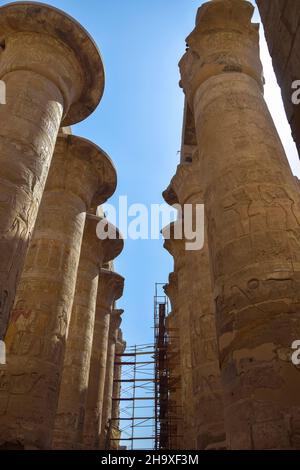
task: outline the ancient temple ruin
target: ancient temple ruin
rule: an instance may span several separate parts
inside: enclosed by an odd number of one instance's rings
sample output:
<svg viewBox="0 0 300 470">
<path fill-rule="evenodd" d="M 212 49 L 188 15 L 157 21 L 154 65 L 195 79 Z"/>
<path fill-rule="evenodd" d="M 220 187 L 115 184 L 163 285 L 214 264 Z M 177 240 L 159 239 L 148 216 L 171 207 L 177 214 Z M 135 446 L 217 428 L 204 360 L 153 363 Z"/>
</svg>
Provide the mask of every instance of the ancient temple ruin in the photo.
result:
<svg viewBox="0 0 300 470">
<path fill-rule="evenodd" d="M 205 204 L 205 244 L 200 252 L 186 251 L 184 241 L 173 236 L 165 241 L 165 247 L 174 258 L 174 271 L 170 276 L 166 291 L 171 300 L 172 312 L 168 320 L 170 335 L 169 350 L 175 348 L 177 360 L 170 364 L 170 376 L 177 378 L 177 386 L 170 396 L 170 414 L 177 410 L 179 439 L 170 439 L 170 448 L 193 449 L 299 449 L 299 433 L 300 401 L 296 391 L 299 385 L 298 368 L 291 362 L 291 344 L 299 334 L 299 228 L 300 204 L 298 183 L 291 171 L 279 137 L 263 96 L 263 71 L 259 56 L 259 25 L 251 22 L 254 7 L 248 2 L 241 0 L 212 0 L 199 7 L 195 28 L 187 39 L 187 50 L 180 62 L 181 86 L 186 96 L 181 161 L 163 197 L 170 204 Z M 299 148 L 299 107 L 291 103 L 292 81 L 299 77 L 299 63 L 296 59 L 299 29 L 300 7 L 299 2 L 258 0 L 267 38 L 294 138 Z"/>
<path fill-rule="evenodd" d="M 1 185 L 1 284 L 0 331 L 7 347 L 7 364 L 0 373 L 0 449 L 95 449 L 104 446 L 113 410 L 112 404 L 115 349 L 123 342 L 120 328 L 122 311 L 117 308 L 116 302 L 123 294 L 124 278 L 114 271 L 113 260 L 121 253 L 124 244 L 121 235 L 113 239 L 100 240 L 96 233 L 97 224 L 104 218 L 95 210 L 114 194 L 117 183 L 117 174 L 111 159 L 101 148 L 84 138 L 73 135 L 68 127 L 88 117 L 100 102 L 104 88 L 104 69 L 100 55 L 91 37 L 76 21 L 57 9 L 43 4 L 15 3 L 0 8 L 1 49 L 0 56 L 1 79 L 7 84 L 7 104 L 0 109 Z"/>
<path fill-rule="evenodd" d="M 164 289 L 171 304 L 171 313 L 162 319 L 166 340 L 152 354 L 159 368 L 158 354 L 164 349 L 164 372 L 156 374 L 154 381 L 159 383 L 162 412 L 154 417 L 160 425 L 156 449 L 217 450 L 300 449 L 300 369 L 291 360 L 291 345 L 300 335 L 300 202 L 299 181 L 293 176 L 283 147 L 263 95 L 264 79 L 259 53 L 259 25 L 252 22 L 254 6 L 246 0 L 209 0 L 199 8 L 194 29 L 186 39 L 186 51 L 180 61 L 180 85 L 185 96 L 181 157 L 176 171 L 162 195 L 167 204 L 183 208 L 188 204 L 195 214 L 198 205 L 204 205 L 204 244 L 200 250 L 186 250 L 186 239 L 175 237 L 176 227 L 184 225 L 182 216 L 163 229 L 164 247 L 174 259 L 174 268 Z M 60 10 L 41 3 L 19 2 L 0 7 L 0 79 L 6 86 L 6 104 L 0 108 L 0 339 L 6 342 L 7 364 L 0 368 L 0 450 L 43 449 L 99 450 L 120 449 L 120 409 L 123 357 L 126 346 L 121 327 L 123 312 L 116 303 L 123 296 L 124 278 L 114 270 L 114 261 L 124 249 L 124 240 L 116 227 L 106 220 L 101 206 L 113 196 L 117 186 L 117 173 L 111 158 L 99 146 L 83 137 L 74 135 L 70 127 L 91 115 L 100 102 L 104 91 L 104 68 L 100 54 L 92 38 L 78 22 Z M 293 0 L 256 0 L 294 140 L 300 151 L 300 106 L 291 101 L 293 83 L 300 78 L 299 64 L 300 2 Z M 97 225 L 104 221 L 117 236 L 101 240 L 97 235 Z"/>
</svg>

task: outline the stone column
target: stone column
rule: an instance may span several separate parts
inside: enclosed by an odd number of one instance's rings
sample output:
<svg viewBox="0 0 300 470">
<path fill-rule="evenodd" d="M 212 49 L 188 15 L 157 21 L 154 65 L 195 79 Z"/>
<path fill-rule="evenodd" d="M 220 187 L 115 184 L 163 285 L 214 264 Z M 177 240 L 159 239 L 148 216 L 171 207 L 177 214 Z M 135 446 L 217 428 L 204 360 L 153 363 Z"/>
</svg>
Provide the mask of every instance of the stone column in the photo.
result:
<svg viewBox="0 0 300 470">
<path fill-rule="evenodd" d="M 52 448 L 57 449 L 79 449 L 82 442 L 85 410 L 88 386 L 90 362 L 91 356 L 95 317 L 96 302 L 100 269 L 103 263 L 107 263 L 119 255 L 123 248 L 123 240 L 119 238 L 115 240 L 101 240 L 97 237 L 96 228 L 101 217 L 89 214 L 87 216 L 79 263 L 76 286 L 68 335 L 57 411 L 56 416 Z"/>
<path fill-rule="evenodd" d="M 178 298 L 178 287 L 177 276 L 174 272 L 169 275 L 169 283 L 163 288 L 171 303 L 171 311 L 167 318 L 167 329 L 169 341 L 167 354 L 169 371 L 170 375 L 169 380 L 169 392 L 170 396 L 169 403 L 169 410 L 170 442 L 170 449 L 174 450 L 183 448 L 182 443 L 183 432 L 182 425 L 183 418 L 182 399 L 181 377 L 182 377 L 181 367 L 180 344 L 180 321 L 178 313 L 177 296 Z"/>
<path fill-rule="evenodd" d="M 123 294 L 124 282 L 124 278 L 111 270 L 101 269 L 97 297 L 95 321 L 89 374 L 88 391 L 85 416 L 83 446 L 86 449 L 98 449 L 101 428 L 106 370 L 109 329 L 111 312 L 114 304 Z"/>
<path fill-rule="evenodd" d="M 102 415 L 100 442 L 100 449 L 110 449 L 110 435 L 112 411 L 113 382 L 116 345 L 118 337 L 118 332 L 121 322 L 121 315 L 123 314 L 123 310 L 115 310 L 112 311 L 110 318 L 108 341 L 107 347 L 106 366 L 105 380 L 103 400 Z"/>
<path fill-rule="evenodd" d="M 205 184 L 205 200 L 208 222 L 208 233 L 217 321 L 217 327 L 223 388 L 225 396 L 225 423 L 229 449 L 295 449 L 300 447 L 299 425 L 300 421 L 299 371 L 291 362 L 291 343 L 300 336 L 299 302 L 300 298 L 300 214 L 299 193 L 273 122 L 262 95 L 261 64 L 259 59 L 258 28 L 250 22 L 254 6 L 243 0 L 219 0 L 204 4 L 198 13 L 196 28 L 187 39 L 188 49 L 180 64 L 183 87 L 194 112 L 201 170 Z"/>
<path fill-rule="evenodd" d="M 84 139 L 70 135 L 58 137 L 57 144 L 46 187 L 16 298 L 15 304 L 6 338 L 7 352 L 7 372 L 0 377 L 0 444 L 18 442 L 21 447 L 42 449 L 49 447 L 55 419 L 66 340 L 75 288 L 78 264 L 87 208 L 95 198 L 100 204 L 113 194 L 116 186 L 116 174 L 111 162 L 105 153 L 92 143 Z"/>
<path fill-rule="evenodd" d="M 182 404 L 183 415 L 182 426 L 182 433 L 181 448 L 188 450 L 196 449 L 195 431 L 194 427 L 195 423 L 195 416 L 193 390 L 192 367 L 192 355 L 191 332 L 189 328 L 191 314 L 189 306 L 189 288 L 187 272 L 187 267 L 185 263 L 185 248 L 183 239 L 176 239 L 174 230 L 175 224 L 173 223 L 162 231 L 165 238 L 164 248 L 174 257 L 174 271 L 177 277 L 177 302 L 178 310 L 179 332 L 181 370 L 181 382 Z"/>
<path fill-rule="evenodd" d="M 291 127 L 292 135 L 297 147 L 300 159 L 300 108 L 299 104 L 293 104 L 292 95 L 296 90 L 292 88 L 293 82 L 300 79 L 299 34 L 300 36 L 300 2 L 292 0 L 275 0 L 271 1 L 261 0 L 255 0 L 263 23 L 265 35 L 277 80 L 280 87 L 283 101 L 288 121 Z M 298 91 L 295 98 L 300 96 Z"/>
<path fill-rule="evenodd" d="M 115 360 L 113 382 L 112 404 L 111 425 L 111 435 L 113 439 L 118 439 L 110 442 L 110 448 L 113 450 L 118 450 L 120 441 L 120 402 L 121 390 L 122 368 L 121 364 L 122 356 L 126 348 L 126 343 L 123 339 L 122 332 L 119 328 L 117 341 L 115 351 Z"/>
<path fill-rule="evenodd" d="M 60 11 L 47 5 L 25 2 L 18 2 L 0 7 L 0 79 L 6 84 L 6 104 L 0 104 L 0 283 L 0 339 L 4 337 L 16 290 L 35 222 L 61 121 L 66 125 L 74 124 L 86 117 L 94 110 L 102 95 L 104 83 L 103 65 L 99 54 L 92 40 L 84 29 L 72 18 Z"/>
<path fill-rule="evenodd" d="M 187 245 L 184 253 L 188 284 L 187 290 L 190 313 L 190 324 L 185 326 L 185 329 L 189 328 L 191 333 L 193 395 L 195 404 L 195 427 L 196 449 L 201 450 L 222 449 L 226 448 L 226 438 L 224 424 L 223 392 L 222 390 L 216 329 L 215 310 L 212 288 L 208 243 L 205 222 L 198 219 L 196 214 L 197 206 L 203 204 L 203 194 L 201 180 L 201 174 L 196 157 L 197 153 L 193 153 L 193 163 L 184 163 L 178 166 L 176 173 L 171 182 L 171 186 L 178 197 L 178 201 L 183 209 L 183 218 L 192 217 L 193 230 L 197 230 L 200 243 L 200 234 L 204 228 L 204 245 L 202 249 L 187 249 Z M 195 240 L 191 247 L 196 248 Z"/>
</svg>

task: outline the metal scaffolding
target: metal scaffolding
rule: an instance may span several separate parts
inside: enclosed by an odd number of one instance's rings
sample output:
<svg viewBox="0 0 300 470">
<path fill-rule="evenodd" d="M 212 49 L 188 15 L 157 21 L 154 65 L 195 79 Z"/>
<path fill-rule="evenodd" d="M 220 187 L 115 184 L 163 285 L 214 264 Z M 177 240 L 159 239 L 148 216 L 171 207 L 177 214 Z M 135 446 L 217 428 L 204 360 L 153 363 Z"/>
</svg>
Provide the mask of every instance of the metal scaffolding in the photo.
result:
<svg viewBox="0 0 300 470">
<path fill-rule="evenodd" d="M 121 435 L 119 444 L 120 448 L 131 450 L 137 449 L 150 450 L 157 450 L 170 449 L 171 441 L 177 428 L 174 424 L 176 413 L 170 400 L 170 392 L 176 385 L 170 376 L 169 365 L 169 353 L 168 344 L 170 337 L 168 333 L 166 322 L 169 311 L 169 305 L 168 298 L 163 290 L 164 284 L 157 283 L 155 287 L 154 304 L 154 342 L 150 344 L 135 345 L 127 348 L 123 354 L 116 356 L 115 364 L 122 366 L 121 385 L 121 397 L 115 400 L 120 401 L 120 431 Z M 110 441 L 117 440 L 110 437 Z"/>
<path fill-rule="evenodd" d="M 154 371 L 155 367 L 153 344 L 144 344 L 128 347 L 122 355 L 116 356 L 116 364 L 121 365 L 122 367 L 120 406 L 120 430 L 121 434 L 120 443 L 120 447 L 130 450 L 139 449 L 153 449 L 154 443 L 154 438 L 153 431 L 155 424 L 154 408 L 155 398 Z"/>
<path fill-rule="evenodd" d="M 163 292 L 163 284 L 155 284 L 154 309 L 154 338 L 155 360 L 155 450 L 165 449 L 169 449 L 169 431 L 168 408 L 169 395 L 168 390 L 168 381 L 169 377 L 168 364 L 168 340 L 166 324 L 166 319 L 168 312 L 168 298 Z"/>
</svg>

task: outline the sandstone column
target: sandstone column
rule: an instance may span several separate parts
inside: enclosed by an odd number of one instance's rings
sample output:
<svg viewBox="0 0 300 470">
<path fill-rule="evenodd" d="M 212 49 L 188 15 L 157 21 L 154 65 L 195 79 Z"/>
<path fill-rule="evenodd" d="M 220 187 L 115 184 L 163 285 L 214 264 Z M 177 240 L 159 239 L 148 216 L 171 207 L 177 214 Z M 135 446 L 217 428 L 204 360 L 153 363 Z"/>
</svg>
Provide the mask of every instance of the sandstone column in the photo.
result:
<svg viewBox="0 0 300 470">
<path fill-rule="evenodd" d="M 121 322 L 121 315 L 123 314 L 123 310 L 115 310 L 112 311 L 110 318 L 108 341 L 107 347 L 106 366 L 105 380 L 103 400 L 100 441 L 100 449 L 110 449 L 110 440 L 109 442 L 111 425 L 112 409 L 113 383 L 114 375 L 114 369 L 116 346 L 118 336 L 118 332 Z"/>
<path fill-rule="evenodd" d="M 250 22 L 254 6 L 243 0 L 219 0 L 204 4 L 198 14 L 196 28 L 187 39 L 188 49 L 180 64 L 183 87 L 194 112 L 201 170 L 205 184 L 205 200 L 208 222 L 208 232 L 217 320 L 222 380 L 225 396 L 225 423 L 229 447 L 233 449 L 295 449 L 300 447 L 300 398 L 298 391 L 300 384 L 299 372 L 291 361 L 291 343 L 300 336 L 299 302 L 300 298 L 300 217 L 299 194 L 281 143 L 262 95 L 261 64 L 259 59 L 258 28 Z"/>
<path fill-rule="evenodd" d="M 58 131 L 62 120 L 65 125 L 75 124 L 90 114 L 96 107 L 102 95 L 104 83 L 103 65 L 99 54 L 92 40 L 84 29 L 74 20 L 59 10 L 49 6 L 30 2 L 19 2 L 0 7 L 0 79 L 6 84 L 6 104 L 0 105 L 0 288 L 0 339 L 4 337 L 17 286 L 42 195 Z"/>
<path fill-rule="evenodd" d="M 111 161 L 103 151 L 87 140 L 69 135 L 62 135 L 58 139 L 36 225 L 18 290 L 15 304 L 6 338 L 7 352 L 7 372 L 0 377 L 0 444 L 18 442 L 20 446 L 27 448 L 49 448 L 57 405 L 66 338 L 73 301 L 82 238 L 87 208 L 91 206 L 91 201 L 96 199 L 100 205 L 113 194 L 116 186 L 116 173 Z"/>
<path fill-rule="evenodd" d="M 88 449 L 95 449 L 99 448 L 99 441 L 101 426 L 103 408 L 104 390 L 106 371 L 108 340 L 111 314 L 114 303 L 123 295 L 124 278 L 113 271 L 106 269 L 101 269 L 97 297 L 95 320 L 89 375 L 88 391 L 85 416 L 83 448 Z"/>
<path fill-rule="evenodd" d="M 189 328 L 191 313 L 189 307 L 189 287 L 187 273 L 187 268 L 185 262 L 185 248 L 183 239 L 176 239 L 174 228 L 175 224 L 173 223 L 162 231 L 165 238 L 164 248 L 174 257 L 174 271 L 177 277 L 177 300 L 178 310 L 179 332 L 181 370 L 181 389 L 183 417 L 182 422 L 182 431 L 181 448 L 188 450 L 196 449 L 195 431 L 194 427 L 195 423 L 195 416 L 193 390 L 192 375 L 192 355 L 191 332 Z"/>
<path fill-rule="evenodd" d="M 190 313 L 190 324 L 184 327 L 190 329 L 191 335 L 192 369 L 193 392 L 195 411 L 195 430 L 196 446 L 197 450 L 219 449 L 226 448 L 226 439 L 224 425 L 223 396 L 220 371 L 215 318 L 215 307 L 213 298 L 207 236 L 205 232 L 204 245 L 202 249 L 192 250 L 187 249 L 187 245 L 184 253 L 188 282 L 187 290 Z M 197 230 L 199 239 L 202 230 L 206 231 L 206 225 L 203 220 L 198 220 L 196 215 L 197 205 L 203 204 L 203 194 L 201 180 L 201 174 L 196 157 L 197 153 L 193 154 L 193 163 L 184 163 L 178 166 L 176 173 L 171 182 L 171 186 L 178 197 L 178 201 L 183 209 L 183 218 L 192 216 L 193 230 Z M 192 243 L 186 239 L 186 243 Z"/>
<path fill-rule="evenodd" d="M 265 35 L 277 80 L 280 87 L 283 101 L 288 121 L 291 127 L 293 138 L 297 146 L 298 152 L 300 158 L 300 108 L 299 104 L 293 104 L 292 95 L 295 91 L 292 87 L 293 82 L 300 79 L 300 65 L 299 46 L 300 24 L 300 2 L 293 0 L 275 0 L 271 1 L 261 0 L 256 1 L 264 27 Z M 299 94 L 298 91 L 296 94 L 298 99 Z"/>
<path fill-rule="evenodd" d="M 120 328 L 118 331 L 118 336 L 115 351 L 115 363 L 114 368 L 112 402 L 111 425 L 111 435 L 114 440 L 110 442 L 110 448 L 114 450 L 118 450 L 120 441 L 120 402 L 121 390 L 122 368 L 121 364 L 122 356 L 126 348 L 126 343 L 127 342 L 123 341 L 122 331 Z"/>
<path fill-rule="evenodd" d="M 169 340 L 167 353 L 169 370 L 170 375 L 169 380 L 169 392 L 170 396 L 169 401 L 169 415 L 170 437 L 170 449 L 181 449 L 183 433 L 182 426 L 183 417 L 181 377 L 182 377 L 181 368 L 180 343 L 180 320 L 178 314 L 178 306 L 177 304 L 178 288 L 177 276 L 174 272 L 169 275 L 169 283 L 163 288 L 171 303 L 171 311 L 167 318 L 167 329 Z"/>
<path fill-rule="evenodd" d="M 87 396 L 90 362 L 91 357 L 99 274 L 102 264 L 110 261 L 119 255 L 123 248 L 123 240 L 118 237 L 116 240 L 101 240 L 97 237 L 96 228 L 101 217 L 89 214 L 87 216 L 79 263 L 76 286 L 68 335 L 57 411 L 56 416 L 52 448 L 57 449 L 78 449 L 82 441 L 86 400 Z"/>
</svg>

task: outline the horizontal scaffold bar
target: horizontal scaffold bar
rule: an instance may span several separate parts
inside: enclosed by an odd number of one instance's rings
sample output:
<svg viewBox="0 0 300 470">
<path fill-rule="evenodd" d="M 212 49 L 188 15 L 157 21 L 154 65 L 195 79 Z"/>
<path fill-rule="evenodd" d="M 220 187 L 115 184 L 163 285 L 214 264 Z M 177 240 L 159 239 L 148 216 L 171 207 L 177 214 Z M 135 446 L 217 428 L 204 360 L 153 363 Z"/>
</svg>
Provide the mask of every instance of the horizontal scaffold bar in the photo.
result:
<svg viewBox="0 0 300 470">
<path fill-rule="evenodd" d="M 118 365 L 133 365 L 150 364 L 155 364 L 155 362 L 153 361 L 136 361 L 134 362 L 116 362 L 113 364 Z"/>
<path fill-rule="evenodd" d="M 132 397 L 128 398 L 112 398 L 112 401 L 126 401 L 143 400 L 153 400 L 156 398 L 154 397 Z"/>
<path fill-rule="evenodd" d="M 154 420 L 155 418 L 154 416 L 148 417 L 138 417 L 134 416 L 136 417 L 127 417 L 115 418 L 111 418 L 111 421 L 118 421 L 120 420 L 125 421 L 142 420 Z"/>
<path fill-rule="evenodd" d="M 145 352 L 142 352 L 130 353 L 116 354 L 117 357 L 133 357 L 139 355 L 150 355 L 155 353 L 155 351 L 149 351 Z"/>
<path fill-rule="evenodd" d="M 139 379 L 115 379 L 114 382 L 117 383 L 124 383 L 141 382 L 152 382 L 159 381 L 153 378 L 141 378 Z"/>
</svg>

